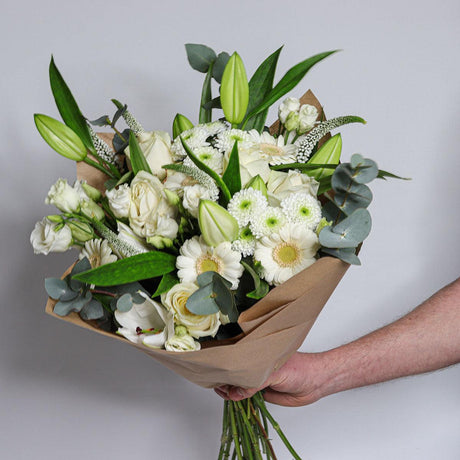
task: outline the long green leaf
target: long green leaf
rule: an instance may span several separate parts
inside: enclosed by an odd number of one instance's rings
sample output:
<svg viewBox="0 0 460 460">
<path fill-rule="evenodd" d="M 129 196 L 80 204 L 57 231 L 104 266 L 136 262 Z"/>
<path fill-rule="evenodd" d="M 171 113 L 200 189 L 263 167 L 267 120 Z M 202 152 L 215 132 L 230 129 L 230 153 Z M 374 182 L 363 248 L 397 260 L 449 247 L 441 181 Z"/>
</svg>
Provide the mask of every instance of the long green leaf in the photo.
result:
<svg viewBox="0 0 460 460">
<path fill-rule="evenodd" d="M 208 108 L 208 104 L 212 101 L 212 89 L 211 85 L 212 81 L 212 77 L 213 63 L 211 62 L 204 81 L 202 89 L 200 105 L 199 116 L 199 123 L 208 123 L 212 121 L 212 108 Z"/>
<path fill-rule="evenodd" d="M 157 277 L 172 272 L 175 268 L 176 256 L 166 253 L 158 251 L 153 251 L 136 255 L 83 272 L 73 276 L 72 278 L 90 284 L 94 284 L 100 286 L 111 286 L 133 282 Z"/>
<path fill-rule="evenodd" d="M 236 140 L 231 151 L 227 167 L 222 177 L 222 179 L 227 186 L 229 190 L 232 195 L 240 191 L 241 190 L 241 186 L 240 165 L 239 160 L 237 140 Z"/>
<path fill-rule="evenodd" d="M 289 163 L 287 164 L 275 165 L 271 165 L 269 169 L 276 170 L 281 170 L 298 169 L 303 171 L 308 171 L 320 168 L 334 169 L 339 165 L 335 164 L 303 163 Z"/>
<path fill-rule="evenodd" d="M 215 181 L 217 186 L 222 190 L 223 194 L 224 201 L 228 202 L 231 198 L 231 194 L 227 186 L 220 176 L 214 171 L 204 163 L 200 161 L 198 157 L 194 155 L 194 154 L 182 137 L 180 137 L 183 146 L 188 156 L 197 167 L 204 172 L 210 176 Z"/>
<path fill-rule="evenodd" d="M 87 155 L 87 151 L 82 141 L 73 130 L 59 121 L 51 117 L 41 114 L 35 114 L 34 118 L 37 129 L 42 137 L 48 144 L 52 148 L 61 155 L 69 159 L 77 161 L 81 161 L 85 159 Z"/>
<path fill-rule="evenodd" d="M 135 175 L 140 171 L 145 171 L 152 174 L 150 167 L 140 147 L 136 137 L 132 131 L 130 131 L 129 144 L 130 159 L 133 171 Z"/>
<path fill-rule="evenodd" d="M 388 172 L 384 170 L 379 170 L 377 178 L 384 179 L 384 181 L 387 177 L 396 179 L 405 180 L 411 180 L 411 178 L 407 178 L 395 175 L 395 174 Z"/>
<path fill-rule="evenodd" d="M 334 50 L 335 51 L 324 52 L 311 57 L 301 62 L 287 71 L 286 73 L 273 89 L 270 92 L 263 102 L 255 108 L 246 116 L 244 126 L 250 118 L 268 108 L 279 99 L 295 87 L 302 79 L 305 75 L 314 65 L 330 55 L 338 51 Z"/>
<path fill-rule="evenodd" d="M 82 114 L 70 90 L 55 64 L 53 56 L 52 56 L 49 69 L 50 84 L 55 101 L 60 114 L 65 124 L 71 128 L 80 138 L 86 147 L 90 152 L 95 153 L 95 150 L 87 124 L 85 117 Z"/>
<path fill-rule="evenodd" d="M 152 298 L 159 296 L 164 293 L 169 291 L 174 285 L 179 283 L 179 280 L 176 274 L 172 272 L 163 275 L 159 284 L 155 292 L 152 296 Z"/>
<path fill-rule="evenodd" d="M 265 59 L 257 69 L 249 82 L 249 102 L 247 112 L 250 113 L 263 102 L 273 88 L 274 77 L 280 53 L 283 47 L 281 47 Z M 265 122 L 268 112 L 268 108 L 257 115 L 248 120 L 245 127 L 247 130 L 256 129 L 260 132 L 264 128 Z"/>
</svg>

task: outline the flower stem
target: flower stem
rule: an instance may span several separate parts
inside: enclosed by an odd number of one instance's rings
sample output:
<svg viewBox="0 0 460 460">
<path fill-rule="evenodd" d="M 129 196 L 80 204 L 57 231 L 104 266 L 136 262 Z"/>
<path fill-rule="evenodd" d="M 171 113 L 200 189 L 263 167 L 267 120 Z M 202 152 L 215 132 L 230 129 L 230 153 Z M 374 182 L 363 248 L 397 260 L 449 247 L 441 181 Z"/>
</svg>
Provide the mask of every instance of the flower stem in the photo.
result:
<svg viewBox="0 0 460 460">
<path fill-rule="evenodd" d="M 255 434 L 247 416 L 243 405 L 241 401 L 237 401 L 236 403 L 238 410 L 239 408 L 241 418 L 244 425 L 249 435 L 252 446 L 252 450 L 257 460 L 262 460 L 262 458 L 260 450 Z"/>
<path fill-rule="evenodd" d="M 103 166 L 87 157 L 84 158 L 86 159 L 82 160 L 89 165 L 97 169 L 107 175 L 111 178 L 113 179 L 117 179 L 117 177 L 110 171 L 103 167 Z"/>
<path fill-rule="evenodd" d="M 266 421 L 264 416 L 262 412 L 261 412 L 263 419 L 264 427 L 262 424 L 253 405 L 251 404 L 251 410 L 253 417 L 257 424 L 260 432 L 262 435 L 262 439 L 268 449 L 267 454 L 271 456 L 273 460 L 277 460 L 273 447 L 269 439 L 268 434 L 268 428 L 266 425 Z M 254 397 L 251 399 L 251 403 L 255 402 Z"/>
<path fill-rule="evenodd" d="M 234 405 L 233 401 L 230 401 L 229 406 L 232 433 L 234 444 L 234 453 L 232 458 L 236 457 L 235 456 L 235 451 L 238 458 L 238 460 L 243 460 L 239 439 L 239 437 L 237 431 L 235 416 L 234 409 Z"/>
<path fill-rule="evenodd" d="M 266 407 L 262 396 L 259 392 L 254 395 L 255 402 L 256 401 L 258 406 L 261 413 L 265 415 L 267 419 L 268 419 L 280 438 L 283 442 L 295 460 L 301 460 L 301 457 L 297 454 L 292 446 L 285 436 L 278 423 L 274 419 L 268 411 Z"/>
</svg>

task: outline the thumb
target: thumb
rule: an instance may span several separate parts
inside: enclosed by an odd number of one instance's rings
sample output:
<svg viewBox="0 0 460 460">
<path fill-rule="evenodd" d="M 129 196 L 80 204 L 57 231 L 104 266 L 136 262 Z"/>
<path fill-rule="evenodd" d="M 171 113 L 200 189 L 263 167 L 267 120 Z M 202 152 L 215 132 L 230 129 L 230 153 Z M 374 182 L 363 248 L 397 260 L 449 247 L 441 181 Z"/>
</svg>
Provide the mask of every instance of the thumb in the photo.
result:
<svg viewBox="0 0 460 460">
<path fill-rule="evenodd" d="M 249 398 L 255 394 L 257 392 L 264 388 L 264 386 L 258 388 L 254 388 L 246 389 L 241 387 L 237 387 L 233 386 L 234 387 L 230 387 L 228 391 L 228 398 L 234 401 L 238 401 Z"/>
</svg>

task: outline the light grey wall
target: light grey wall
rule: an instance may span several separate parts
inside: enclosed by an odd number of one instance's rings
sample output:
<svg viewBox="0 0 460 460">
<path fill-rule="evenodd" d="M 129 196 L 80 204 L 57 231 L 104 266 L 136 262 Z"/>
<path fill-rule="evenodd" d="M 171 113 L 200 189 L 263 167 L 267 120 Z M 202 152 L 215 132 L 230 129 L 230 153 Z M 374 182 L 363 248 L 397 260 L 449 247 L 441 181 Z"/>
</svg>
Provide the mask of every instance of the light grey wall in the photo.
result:
<svg viewBox="0 0 460 460">
<path fill-rule="evenodd" d="M 46 298 L 42 279 L 60 274 L 76 255 L 34 256 L 27 240 L 34 223 L 52 210 L 42 203 L 50 185 L 59 177 L 74 178 L 74 164 L 52 153 L 35 131 L 32 115 L 35 111 L 57 116 L 48 85 L 47 68 L 51 52 L 88 117 L 97 117 L 113 110 L 109 99 L 115 97 L 127 102 L 147 129 L 169 129 L 176 111 L 195 119 L 202 77 L 187 67 L 183 43 L 207 43 L 217 50 L 240 51 L 250 74 L 264 57 L 284 43 L 278 75 L 295 63 L 317 52 L 339 48 L 345 50 L 316 66 L 294 94 L 299 95 L 311 86 L 330 116 L 361 114 L 369 125 L 344 127 L 344 159 L 356 151 L 374 158 L 382 168 L 413 178 L 411 182 L 384 181 L 373 185 L 375 200 L 371 209 L 375 226 L 361 253 L 363 267 L 352 267 L 328 304 L 303 347 L 304 351 L 318 351 L 337 346 L 395 319 L 459 275 L 459 175 L 460 29 L 460 4 L 456 1 L 285 1 L 179 2 L 81 0 L 77 2 L 20 0 L 3 7 L 0 17 L 1 63 L 1 199 L 0 448 L 1 459 L 123 459 L 127 458 L 214 459 L 220 435 L 221 400 L 213 393 L 190 384 L 132 348 L 47 317 L 43 310 Z M 353 459 L 458 459 L 460 455 L 459 366 L 442 371 L 339 394 L 298 410 L 273 407 L 273 413 L 304 458 L 320 460 Z M 280 459 L 289 458 L 278 441 Z"/>
</svg>

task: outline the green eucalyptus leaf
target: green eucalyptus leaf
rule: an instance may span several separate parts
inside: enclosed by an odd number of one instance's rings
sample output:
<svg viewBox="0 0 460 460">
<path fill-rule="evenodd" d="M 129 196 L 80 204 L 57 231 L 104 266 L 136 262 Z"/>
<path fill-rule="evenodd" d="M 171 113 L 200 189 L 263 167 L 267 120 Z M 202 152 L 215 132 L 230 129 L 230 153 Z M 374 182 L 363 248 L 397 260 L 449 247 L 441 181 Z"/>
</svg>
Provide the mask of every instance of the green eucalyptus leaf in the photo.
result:
<svg viewBox="0 0 460 460">
<path fill-rule="evenodd" d="M 50 84 L 55 101 L 60 114 L 65 124 L 75 132 L 81 140 L 87 149 L 94 153 L 95 151 L 90 132 L 85 118 L 82 114 L 70 90 L 56 66 L 53 58 L 51 58 L 49 69 Z"/>
<path fill-rule="evenodd" d="M 214 98 L 208 102 L 203 105 L 203 108 L 207 110 L 214 109 L 220 109 L 222 108 L 220 98 L 220 96 L 219 96 L 215 98 Z"/>
<path fill-rule="evenodd" d="M 123 294 L 120 298 L 119 297 L 116 303 L 116 308 L 121 312 L 125 312 L 130 311 L 133 305 L 133 300 L 131 294 L 127 293 Z"/>
<path fill-rule="evenodd" d="M 356 256 L 355 252 L 355 248 L 331 249 L 333 248 L 322 248 L 322 252 L 329 255 L 337 258 L 349 264 L 356 265 L 361 265 L 360 259 Z"/>
<path fill-rule="evenodd" d="M 59 278 L 45 278 L 45 289 L 49 297 L 65 301 L 71 300 L 75 298 L 78 294 L 78 292 L 73 291 L 67 283 L 66 281 Z"/>
<path fill-rule="evenodd" d="M 100 117 L 95 120 L 89 120 L 89 122 L 91 125 L 100 127 L 105 126 L 109 126 L 111 125 L 110 120 L 108 115 L 105 115 Z"/>
<path fill-rule="evenodd" d="M 339 208 L 347 215 L 349 215 L 359 208 L 367 208 L 371 202 L 373 197 L 371 190 L 365 185 L 362 184 L 358 186 L 355 184 L 353 193 L 346 193 L 342 191 L 336 192 L 334 196 L 334 201 Z"/>
<path fill-rule="evenodd" d="M 246 294 L 246 296 L 252 299 L 260 299 L 264 297 L 269 291 L 269 285 L 265 281 L 261 280 L 259 276 L 253 267 L 246 262 L 242 261 L 241 263 L 245 269 L 251 276 L 254 282 L 254 290 Z"/>
<path fill-rule="evenodd" d="M 249 113 L 263 102 L 273 88 L 274 77 L 279 57 L 282 47 L 281 47 L 265 59 L 257 69 L 249 82 L 249 100 L 247 112 Z M 255 129 L 260 132 L 263 130 L 268 112 L 268 108 L 246 121 L 245 128 L 246 130 Z"/>
<path fill-rule="evenodd" d="M 155 292 L 152 296 L 152 298 L 159 296 L 164 293 L 169 291 L 173 286 L 179 283 L 179 280 L 177 276 L 174 272 L 170 272 L 172 273 L 167 273 L 163 275 L 157 288 Z"/>
<path fill-rule="evenodd" d="M 215 272 L 213 279 L 213 291 L 215 295 L 214 299 L 220 310 L 222 314 L 227 315 L 231 323 L 232 322 L 236 322 L 238 318 L 238 313 L 233 295 L 224 279 L 219 275 Z"/>
<path fill-rule="evenodd" d="M 217 57 L 217 58 L 214 63 L 212 74 L 212 77 L 219 83 L 221 83 L 222 78 L 224 70 L 230 58 L 230 55 L 226 52 L 221 52 Z"/>
<path fill-rule="evenodd" d="M 260 104 L 251 111 L 245 119 L 248 120 L 257 114 L 267 109 L 283 96 L 293 89 L 302 79 L 305 75 L 314 65 L 330 55 L 336 52 L 337 50 L 321 53 L 306 59 L 290 69 L 288 71 L 269 93 Z"/>
<path fill-rule="evenodd" d="M 188 60 L 192 68 L 202 73 L 207 73 L 211 64 L 215 62 L 217 58 L 216 53 L 209 47 L 205 45 L 199 44 L 186 44 L 185 46 Z"/>
<path fill-rule="evenodd" d="M 70 128 L 54 118 L 41 114 L 35 114 L 34 119 L 37 129 L 42 137 L 49 146 L 62 156 L 75 161 L 81 161 L 85 159 L 87 155 L 87 149 L 77 134 Z"/>
<path fill-rule="evenodd" d="M 134 133 L 130 130 L 129 141 L 129 145 L 130 159 L 132 167 L 133 172 L 135 175 L 140 171 L 145 171 L 152 175 L 150 167 L 140 147 L 137 139 Z"/>
<path fill-rule="evenodd" d="M 174 139 L 178 136 L 183 132 L 193 128 L 193 124 L 192 123 L 188 118 L 183 115 L 178 113 L 175 117 L 173 121 L 173 137 Z"/>
<path fill-rule="evenodd" d="M 222 177 L 222 181 L 223 180 L 227 186 L 232 196 L 241 190 L 241 185 L 240 166 L 238 150 L 238 142 L 236 139 L 229 157 L 228 164 Z"/>
<path fill-rule="evenodd" d="M 325 142 L 309 160 L 307 164 L 317 164 L 338 165 L 340 160 L 342 145 L 342 139 L 340 134 L 336 134 Z M 323 168 L 308 170 L 305 173 L 319 181 L 323 178 L 333 174 L 333 168 Z"/>
<path fill-rule="evenodd" d="M 322 246 L 330 248 L 355 248 L 369 235 L 371 227 L 371 218 L 369 212 L 365 209 L 358 209 L 349 216 L 333 227 L 324 227 L 319 234 L 319 241 Z"/>
<path fill-rule="evenodd" d="M 104 316 L 104 310 L 101 303 L 97 300 L 93 298 L 91 301 L 84 305 L 80 312 L 81 318 L 85 320 L 93 320 L 98 319 Z"/>
<path fill-rule="evenodd" d="M 191 312 L 197 315 L 207 315 L 214 314 L 219 312 L 219 307 L 215 301 L 215 294 L 213 288 L 213 284 L 211 283 L 200 288 L 191 295 L 187 300 L 186 304 L 186 308 Z"/>
<path fill-rule="evenodd" d="M 75 299 L 68 301 L 61 301 L 57 302 L 53 310 L 56 315 L 62 316 L 66 316 L 72 312 L 80 312 L 83 307 L 90 302 L 92 298 L 91 293 L 88 292 L 83 295 L 78 297 Z"/>
<path fill-rule="evenodd" d="M 223 74 L 220 89 L 220 96 L 222 108 L 225 116 L 228 121 L 233 124 L 238 124 L 243 120 L 247 110 L 249 99 L 249 87 L 245 69 L 242 59 L 235 51 L 228 61 Z"/>
<path fill-rule="evenodd" d="M 369 159 L 365 159 L 362 155 L 358 154 L 353 154 L 350 161 L 351 167 L 355 170 L 353 180 L 357 183 L 361 184 L 365 184 L 370 182 L 375 179 L 378 175 L 378 166 L 373 160 Z"/>
<path fill-rule="evenodd" d="M 174 255 L 158 251 L 153 251 L 136 255 L 107 264 L 101 266 L 75 275 L 74 278 L 89 284 L 94 284 L 100 286 L 111 286 L 128 283 L 161 276 L 174 270 L 176 257 Z"/>
<path fill-rule="evenodd" d="M 131 130 L 127 128 L 121 132 L 121 137 L 119 133 L 116 133 L 113 138 L 112 143 L 116 153 L 123 153 L 124 149 L 129 146 L 129 138 Z"/>
<path fill-rule="evenodd" d="M 341 210 L 336 204 L 334 201 L 328 201 L 323 205 L 322 210 L 322 216 L 328 221 L 332 221 L 333 223 L 337 223 L 347 216 L 341 211 Z"/>
</svg>

